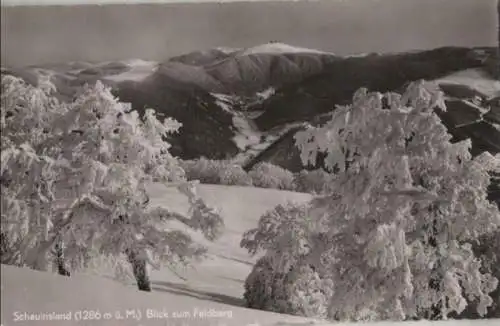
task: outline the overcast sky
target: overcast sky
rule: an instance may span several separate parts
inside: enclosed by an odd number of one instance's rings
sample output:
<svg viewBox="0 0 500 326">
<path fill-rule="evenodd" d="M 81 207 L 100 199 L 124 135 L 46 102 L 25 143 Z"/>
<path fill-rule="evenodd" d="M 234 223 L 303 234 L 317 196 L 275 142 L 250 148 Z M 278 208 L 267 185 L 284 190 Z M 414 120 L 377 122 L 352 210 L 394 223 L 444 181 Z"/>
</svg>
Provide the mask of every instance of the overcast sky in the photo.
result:
<svg viewBox="0 0 500 326">
<path fill-rule="evenodd" d="M 393 52 L 428 49 L 444 46 L 493 46 L 497 44 L 496 0 L 344 0 L 264 2 L 259 0 L 250 2 L 230 1 L 224 4 L 174 0 L 177 4 L 154 5 L 30 7 L 2 7 L 0 20 L 1 62 L 7 65 L 22 65 L 74 61 L 99 61 L 128 59 L 165 60 L 172 56 L 219 46 L 232 47 L 250 47 L 274 40 L 293 45 L 328 51 L 343 55 L 371 52 Z M 40 3 L 55 0 L 35 0 Z M 2 0 L 3 4 L 14 0 Z M 105 0 L 93 0 L 101 3 Z"/>
<path fill-rule="evenodd" d="M 223 2 L 246 1 L 270 1 L 268 0 L 130 0 L 126 1 L 122 0 L 60 0 L 2 0 L 2 5 L 51 5 L 55 4 L 59 5 L 64 4 L 64 5 L 81 4 L 98 4 L 121 3 L 180 3 L 184 2 L 186 3 L 209 2 Z M 275 1 L 299 1 L 297 0 L 272 0 Z M 332 1 L 345 1 L 343 0 L 329 0 Z"/>
</svg>

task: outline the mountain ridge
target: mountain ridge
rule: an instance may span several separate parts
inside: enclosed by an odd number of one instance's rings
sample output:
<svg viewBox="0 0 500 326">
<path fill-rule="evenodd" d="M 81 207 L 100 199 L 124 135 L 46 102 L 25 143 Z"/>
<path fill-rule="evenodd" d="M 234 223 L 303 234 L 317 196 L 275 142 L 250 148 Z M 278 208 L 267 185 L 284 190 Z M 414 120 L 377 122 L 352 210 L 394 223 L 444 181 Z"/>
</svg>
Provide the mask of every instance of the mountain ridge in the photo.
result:
<svg viewBox="0 0 500 326">
<path fill-rule="evenodd" d="M 245 49 L 231 49 L 217 48 L 189 53 L 160 62 L 137 60 L 95 63 L 73 62 L 63 64 L 10 69 L 2 66 L 2 72 L 18 76 L 36 86 L 39 76 L 48 75 L 58 89 L 58 97 L 67 101 L 74 97 L 79 87 L 100 80 L 111 87 L 114 94 L 137 110 L 142 111 L 147 107 L 154 108 L 161 114 L 175 118 L 183 124 L 178 134 L 172 136 L 173 154 L 186 160 L 202 156 L 212 159 L 228 159 L 245 156 L 245 142 L 251 146 L 248 159 L 240 160 L 247 169 L 262 160 L 269 160 L 293 171 L 304 168 L 298 163 L 293 142 L 281 140 L 292 136 L 298 125 L 323 121 L 338 104 L 348 103 L 356 89 L 366 87 L 372 91 L 399 91 L 408 83 L 417 79 L 440 80 L 443 90 L 456 98 L 447 101 L 454 109 L 440 116 L 456 138 L 472 137 L 476 152 L 488 149 L 499 151 L 495 141 L 498 133 L 499 115 L 497 102 L 471 87 L 472 83 L 479 83 L 483 90 L 488 84 L 493 95 L 497 86 L 481 74 L 490 72 L 497 61 L 494 48 L 480 48 L 446 47 L 422 51 L 382 54 L 374 53 L 341 57 L 334 54 L 274 42 Z M 289 160 L 277 154 L 273 150 L 287 154 Z M 491 108 L 479 114 L 477 104 L 484 109 Z M 473 104 L 479 97 L 481 103 Z M 275 140 L 279 143 L 269 147 Z M 482 72 L 473 74 L 474 69 Z"/>
</svg>

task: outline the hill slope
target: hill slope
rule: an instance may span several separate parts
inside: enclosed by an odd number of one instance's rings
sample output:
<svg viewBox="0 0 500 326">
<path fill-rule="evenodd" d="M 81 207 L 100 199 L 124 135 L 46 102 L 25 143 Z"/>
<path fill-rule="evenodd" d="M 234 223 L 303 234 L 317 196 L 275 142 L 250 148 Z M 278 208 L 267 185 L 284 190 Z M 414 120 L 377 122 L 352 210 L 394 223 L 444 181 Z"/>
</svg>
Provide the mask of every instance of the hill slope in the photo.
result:
<svg viewBox="0 0 500 326">
<path fill-rule="evenodd" d="M 1 265 L 1 323 L 6 326 L 25 325 L 56 326 L 60 325 L 131 326 L 143 325 L 196 326 L 305 326 L 309 325 L 326 326 L 340 326 L 344 324 L 314 323 L 308 319 L 248 309 L 240 307 L 243 282 L 251 268 L 253 260 L 237 245 L 242 234 L 247 228 L 255 226 L 260 215 L 278 204 L 291 200 L 301 202 L 308 200 L 310 195 L 266 189 L 201 185 L 199 189 L 200 195 L 211 204 L 217 205 L 226 220 L 227 232 L 218 242 L 209 245 L 209 258 L 205 261 L 195 265 L 195 269 L 182 273 L 188 280 L 182 281 L 168 270 L 153 271 L 152 278 L 155 287 L 152 293 L 139 292 L 133 285 L 127 286 L 102 277 L 79 274 L 73 275 L 72 278 Z M 188 202 L 176 191 L 154 183 L 149 188 L 153 205 L 168 205 L 172 210 L 186 211 Z M 497 325 L 498 320 L 434 322 L 375 323 L 374 326 L 469 326 Z M 25 314 L 64 314 L 72 320 L 13 321 Z M 77 311 L 98 311 L 102 316 L 97 320 L 77 321 Z M 104 313 L 111 313 L 110 318 L 105 320 Z M 132 318 L 140 314 L 139 320 Z"/>
<path fill-rule="evenodd" d="M 347 324 L 316 322 L 308 319 L 248 309 L 202 300 L 178 293 L 143 293 L 102 278 L 85 276 L 76 276 L 69 279 L 60 276 L 2 265 L 1 270 L 2 277 L 1 282 L 2 293 L 1 311 L 1 324 L 7 326 L 26 326 L 35 324 L 41 326 L 77 326 L 81 325 L 104 326 L 227 326 L 346 326 L 367 325 L 365 324 Z M 389 322 L 375 323 L 372 326 L 495 326 L 500 320 L 489 320 L 459 321 L 452 320 L 439 322 L 415 322 L 393 323 Z M 24 317 L 24 313 L 36 315 L 49 314 L 63 314 L 68 320 L 23 321 L 18 318 Z M 101 318 L 97 320 L 77 321 L 78 311 L 86 311 L 85 316 L 90 311 L 100 312 Z M 108 313 L 110 318 L 106 321 L 103 316 Z M 140 314 L 142 318 L 133 318 Z"/>
<path fill-rule="evenodd" d="M 172 153 L 184 159 L 193 159 L 202 156 L 212 159 L 236 158 L 244 162 L 248 157 L 257 155 L 288 130 L 306 121 L 310 122 L 329 112 L 338 104 L 349 102 L 354 91 L 364 86 L 372 90 L 386 91 L 399 89 L 410 81 L 422 78 L 441 81 L 454 99 L 448 103 L 455 108 L 441 117 L 457 139 L 472 137 L 475 152 L 492 149 L 498 151 L 498 109 L 492 109 L 486 113 L 478 113 L 474 103 L 476 95 L 471 89 L 481 88 L 489 94 L 481 99 L 480 107 L 497 107 L 491 95 L 499 96 L 494 83 L 489 82 L 489 86 L 481 85 L 485 73 L 495 65 L 496 59 L 491 48 L 469 48 L 447 47 L 432 50 L 392 54 L 369 54 L 361 56 L 339 57 L 334 54 L 277 43 L 269 43 L 245 49 L 227 49 L 219 48 L 185 54 L 160 63 L 140 60 L 95 63 L 77 62 L 11 69 L 2 67 L 2 72 L 16 75 L 33 84 L 37 84 L 39 75 L 48 75 L 58 88 L 58 98 L 69 101 L 84 84 L 101 80 L 114 88 L 114 93 L 123 101 L 132 103 L 132 108 L 142 111 L 146 107 L 153 108 L 163 115 L 172 117 L 184 124 L 179 133 L 171 137 Z M 279 146 L 275 145 L 249 163 L 250 166 L 262 160 L 277 160 L 278 164 L 294 170 L 300 168 L 290 141 L 280 141 Z M 283 148 L 284 143 L 290 150 L 279 150 L 288 157 L 272 154 L 274 150 Z M 465 94 L 460 85 L 469 85 Z M 226 98 L 226 104 L 221 104 L 221 97 Z M 488 122 L 478 121 L 480 115 Z M 283 137 L 293 137 L 293 132 Z"/>
<path fill-rule="evenodd" d="M 458 71 L 473 68 L 489 66 L 496 60 L 495 49 L 476 49 L 453 47 L 445 47 L 432 50 L 393 54 L 377 54 L 361 57 L 349 57 L 336 60 L 326 65 L 320 73 L 277 90 L 274 95 L 262 104 L 261 110 L 266 111 L 255 120 L 260 130 L 267 130 L 284 123 L 294 122 L 311 118 L 319 114 L 328 112 L 334 108 L 335 104 L 340 105 L 350 102 L 355 91 L 361 87 L 366 87 L 371 90 L 384 92 L 398 90 L 409 82 L 421 79 L 434 80 Z"/>
<path fill-rule="evenodd" d="M 209 259 L 195 265 L 195 269 L 184 270 L 182 274 L 188 278 L 188 283 L 201 291 L 213 292 L 215 287 L 218 293 L 236 301 L 243 296 L 243 283 L 257 258 L 249 256 L 247 252 L 239 247 L 239 243 L 243 234 L 247 230 L 256 226 L 261 215 L 277 205 L 288 201 L 305 202 L 312 198 L 309 194 L 248 187 L 230 187 L 214 185 L 199 185 L 198 194 L 210 205 L 218 208 L 221 215 L 224 219 L 226 227 L 225 233 L 220 239 L 213 243 L 208 242 L 200 235 L 187 230 L 193 238 L 208 247 Z M 174 189 L 166 189 L 163 185 L 155 184 L 150 187 L 151 205 L 164 205 L 180 213 L 186 213 L 188 206 L 187 199 Z M 153 271 L 151 279 L 160 281 L 159 287 L 169 287 L 168 283 L 160 283 L 164 281 L 172 281 L 185 283 L 167 270 Z"/>
<path fill-rule="evenodd" d="M 238 142 L 233 140 L 239 128 L 234 122 L 234 115 L 216 104 L 217 98 L 212 93 L 223 94 L 257 96 L 257 92 L 265 90 L 272 86 L 280 86 L 291 81 L 296 81 L 322 70 L 325 62 L 335 57 L 331 54 L 279 44 L 275 45 L 270 44 L 241 50 L 215 49 L 195 52 L 172 58 L 162 63 L 140 60 L 133 60 L 95 63 L 89 62 L 74 62 L 17 68 L 2 67 L 2 73 L 15 75 L 34 85 L 38 84 L 40 76 L 48 76 L 57 88 L 57 97 L 64 101 L 70 101 L 84 84 L 92 84 L 99 80 L 112 87 L 116 96 L 123 101 L 131 103 L 134 109 L 142 111 L 146 108 L 153 108 L 158 112 L 166 116 L 172 117 L 183 124 L 180 133 L 171 137 L 172 153 L 184 159 L 191 159 L 203 156 L 213 159 L 224 159 L 236 156 L 239 151 Z"/>
</svg>

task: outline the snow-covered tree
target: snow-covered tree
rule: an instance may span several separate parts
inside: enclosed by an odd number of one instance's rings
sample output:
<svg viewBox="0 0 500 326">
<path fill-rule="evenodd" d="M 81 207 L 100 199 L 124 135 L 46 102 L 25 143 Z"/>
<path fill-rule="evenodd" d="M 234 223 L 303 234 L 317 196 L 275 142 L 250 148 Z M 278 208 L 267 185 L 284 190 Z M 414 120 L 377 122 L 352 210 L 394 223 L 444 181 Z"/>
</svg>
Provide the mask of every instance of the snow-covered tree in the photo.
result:
<svg viewBox="0 0 500 326">
<path fill-rule="evenodd" d="M 327 317 L 328 300 L 331 294 L 331 284 L 327 278 L 322 279 L 317 271 L 308 262 L 311 252 L 317 252 L 322 250 L 316 245 L 321 245 L 322 230 L 309 217 L 310 205 L 306 204 L 299 205 L 292 203 L 278 206 L 264 214 L 259 221 L 258 227 L 245 232 L 239 246 L 248 250 L 252 256 L 264 250 L 266 254 L 258 260 L 254 268 L 246 280 L 244 296 L 248 307 L 311 317 Z"/>
<path fill-rule="evenodd" d="M 352 105 L 337 107 L 331 121 L 320 127 L 308 129 L 295 135 L 304 164 L 314 164 L 318 153 L 326 153 L 325 163 L 328 169 L 337 173 L 330 187 L 335 192 L 313 199 L 300 232 L 283 226 L 290 223 L 286 217 L 274 222 L 274 229 L 285 233 L 270 239 L 275 247 L 289 246 L 278 242 L 292 234 L 301 238 L 303 252 L 294 254 L 303 258 L 299 261 L 291 261 L 296 271 L 311 265 L 321 279 L 330 281 L 332 286 L 328 301 L 327 318 L 345 320 L 376 319 L 403 319 L 421 316 L 423 312 L 433 310 L 435 318 L 445 318 L 452 312 L 461 312 L 467 304 L 466 298 L 476 298 L 478 313 L 484 314 L 493 301 L 488 294 L 496 288 L 498 281 L 490 274 L 482 271 L 480 258 L 475 256 L 471 244 L 482 236 L 495 232 L 500 227 L 500 213 L 497 206 L 487 200 L 487 188 L 490 182 L 488 171 L 500 171 L 500 157 L 485 153 L 475 158 L 471 157 L 469 140 L 451 144 L 451 137 L 433 110 L 446 110 L 442 95 L 435 84 L 420 81 L 411 84 L 403 95 L 392 93 L 370 93 L 364 88 L 354 94 Z M 269 232 L 265 222 L 245 235 L 246 244 L 252 239 L 263 242 L 255 236 Z M 269 250 L 266 246 L 266 255 L 270 261 L 284 255 L 275 249 Z"/>
<path fill-rule="evenodd" d="M 263 162 L 258 164 L 249 171 L 248 174 L 251 178 L 253 182 L 253 185 L 257 187 L 268 188 L 287 190 L 294 190 L 294 177 L 293 173 L 279 166 L 267 162 Z"/>
<path fill-rule="evenodd" d="M 481 237 L 479 242 L 473 244 L 473 250 L 476 255 L 481 258 L 483 270 L 488 272 L 500 280 L 500 228 L 496 232 L 485 235 Z M 491 307 L 489 307 L 486 315 L 484 316 L 479 315 L 476 308 L 478 303 L 474 298 L 471 298 L 470 303 L 466 309 L 461 314 L 452 314 L 451 318 L 477 319 L 478 318 L 500 318 L 500 286 L 497 286 L 496 290 L 490 293 L 490 295 L 494 301 Z"/>
<path fill-rule="evenodd" d="M 21 80 L 5 74 L 2 78 L 1 108 L 0 113 L 1 141 L 1 217 L 2 263 L 23 265 L 30 255 L 29 253 L 48 239 L 48 231 L 51 227 L 50 220 L 50 203 L 52 199 L 51 186 L 51 180 L 55 177 L 54 162 L 50 157 L 37 153 L 50 136 L 51 126 L 57 116 L 66 112 L 66 108 L 49 95 L 54 90 L 49 83 L 42 83 L 40 89 L 26 84 Z M 32 267 L 42 269 L 47 266 L 37 266 L 38 262 L 32 261 Z"/>
<path fill-rule="evenodd" d="M 46 87 L 35 88 L 14 77 L 2 76 L 2 205 L 2 230 L 6 230 L 5 237 L 17 264 L 47 270 L 47 258 L 51 249 L 63 250 L 66 259 L 80 259 L 92 249 L 107 255 L 127 254 L 141 290 L 150 290 L 146 265 L 158 266 L 161 261 L 173 264 L 201 256 L 205 250 L 193 242 L 187 233 L 173 225 L 172 221 L 180 221 L 188 227 L 201 231 L 210 240 L 215 239 L 223 229 L 223 221 L 214 209 L 207 206 L 196 194 L 194 185 L 185 180 L 184 172 L 176 159 L 169 152 L 170 145 L 166 140 L 170 133 L 178 131 L 180 124 L 170 118 L 160 123 L 152 109 L 147 109 L 142 117 L 127 104 L 119 102 L 100 81 L 94 86 L 86 86 L 75 101 L 66 105 L 59 104 L 51 95 L 52 88 Z M 147 183 L 158 182 L 178 188 L 187 195 L 192 206 L 191 216 L 183 216 L 164 207 L 151 207 L 146 189 Z"/>
<path fill-rule="evenodd" d="M 252 186 L 252 179 L 240 165 L 234 163 L 229 160 L 212 160 L 202 157 L 195 160 L 191 160 L 179 161 L 186 174 L 187 180 L 198 180 L 202 183 L 215 184 L 245 186 Z"/>
<path fill-rule="evenodd" d="M 332 182 L 333 174 L 329 173 L 322 169 L 311 170 L 313 171 L 303 170 L 294 174 L 294 182 L 296 191 L 309 193 L 316 194 L 321 194 L 330 192 L 329 188 Z"/>
</svg>

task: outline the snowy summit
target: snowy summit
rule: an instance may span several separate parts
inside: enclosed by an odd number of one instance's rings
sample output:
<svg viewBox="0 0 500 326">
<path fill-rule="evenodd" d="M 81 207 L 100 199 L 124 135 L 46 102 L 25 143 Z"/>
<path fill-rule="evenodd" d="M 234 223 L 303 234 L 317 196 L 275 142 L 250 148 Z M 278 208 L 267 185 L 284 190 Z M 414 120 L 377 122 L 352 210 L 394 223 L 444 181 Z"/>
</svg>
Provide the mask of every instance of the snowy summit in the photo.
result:
<svg viewBox="0 0 500 326">
<path fill-rule="evenodd" d="M 261 54 L 265 53 L 272 54 L 297 53 L 323 54 L 326 55 L 334 55 L 333 53 L 320 51 L 318 50 L 294 46 L 283 43 L 275 42 L 269 42 L 271 43 L 264 44 L 246 49 L 241 55 Z"/>
</svg>

